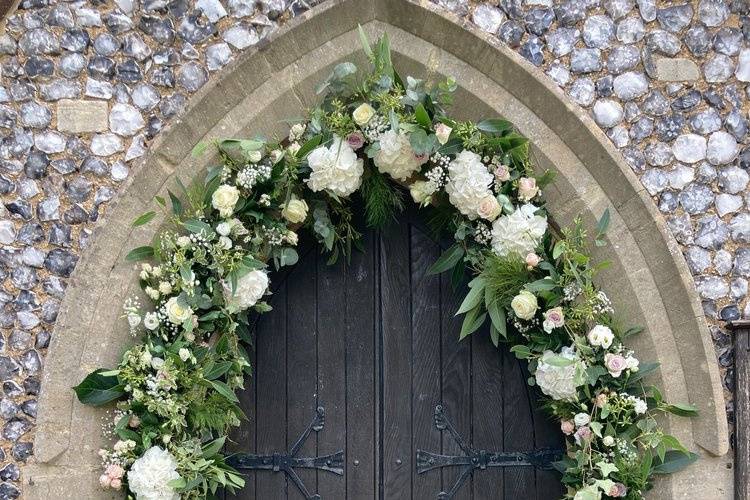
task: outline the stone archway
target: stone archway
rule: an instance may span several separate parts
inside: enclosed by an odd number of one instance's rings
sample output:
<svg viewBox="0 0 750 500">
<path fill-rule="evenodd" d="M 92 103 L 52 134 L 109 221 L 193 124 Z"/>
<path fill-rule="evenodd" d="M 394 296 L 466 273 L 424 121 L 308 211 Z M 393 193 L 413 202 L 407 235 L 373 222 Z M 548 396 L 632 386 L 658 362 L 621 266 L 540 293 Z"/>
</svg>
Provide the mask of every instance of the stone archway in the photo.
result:
<svg viewBox="0 0 750 500">
<path fill-rule="evenodd" d="M 423 5 L 401 0 L 347 0 L 324 4 L 288 24 L 262 46 L 244 56 L 195 96 L 188 112 L 161 135 L 96 232 L 91 245 L 74 274 L 58 318 L 56 334 L 48 354 L 35 443 L 35 462 L 25 468 L 27 498 L 105 498 L 96 483 L 102 412 L 76 403 L 70 387 L 94 367 L 114 365 L 129 339 L 126 326 L 119 320 L 122 299 L 138 290 L 133 267 L 122 259 L 129 249 L 149 242 L 159 224 L 133 229 L 129 223 L 179 178 L 188 182 L 206 167 L 206 159 L 195 160 L 190 153 L 193 145 L 202 140 L 259 133 L 285 135 L 284 119 L 294 117 L 315 99 L 313 88 L 337 61 L 361 57 L 356 30 L 359 23 L 372 38 L 387 30 L 392 40 L 394 57 L 404 73 L 421 74 L 428 72 L 455 75 L 461 84 L 454 109 L 461 118 L 498 115 L 510 118 L 537 147 L 536 152 L 541 167 L 559 171 L 558 182 L 546 194 L 556 218 L 564 224 L 580 213 L 589 225 L 608 206 L 612 212 L 611 243 L 597 257 L 614 263 L 601 277 L 603 287 L 630 322 L 645 326 L 647 331 L 634 341 L 642 358 L 663 364 L 655 379 L 669 400 L 691 402 L 700 408 L 700 416 L 689 421 L 666 418 L 666 428 L 704 458 L 687 471 L 659 482 L 656 497 L 730 498 L 732 486 L 723 398 L 712 345 L 682 257 L 645 191 L 593 123 L 561 98 L 561 93 L 511 51 Z"/>
</svg>

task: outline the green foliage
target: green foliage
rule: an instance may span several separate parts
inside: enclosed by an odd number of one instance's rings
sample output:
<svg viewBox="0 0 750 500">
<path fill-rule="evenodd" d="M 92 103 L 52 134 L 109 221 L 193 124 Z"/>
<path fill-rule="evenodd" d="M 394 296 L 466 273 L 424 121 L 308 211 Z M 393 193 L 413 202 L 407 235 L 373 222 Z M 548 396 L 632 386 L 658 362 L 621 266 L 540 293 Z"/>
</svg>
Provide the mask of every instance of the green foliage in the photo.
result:
<svg viewBox="0 0 750 500">
<path fill-rule="evenodd" d="M 96 406 L 100 406 L 116 400 L 120 398 L 125 394 L 123 388 L 118 379 L 116 371 L 107 371 L 102 369 L 98 369 L 85 377 L 81 383 L 73 388 L 78 398 L 81 403 Z"/>
<path fill-rule="evenodd" d="M 489 254 L 484 262 L 484 268 L 480 274 L 487 284 L 487 292 L 490 297 L 490 302 L 495 302 L 501 306 L 507 308 L 512 300 L 524 287 L 531 279 L 531 273 L 527 268 L 526 264 L 517 256 L 509 257 L 500 257 L 494 254 Z"/>
<path fill-rule="evenodd" d="M 383 174 L 379 172 L 376 168 L 368 168 L 361 187 L 361 196 L 364 201 L 364 208 L 367 225 L 372 228 L 380 228 L 384 227 L 391 221 L 395 220 L 396 216 L 404 210 L 403 192 L 391 181 Z"/>
</svg>

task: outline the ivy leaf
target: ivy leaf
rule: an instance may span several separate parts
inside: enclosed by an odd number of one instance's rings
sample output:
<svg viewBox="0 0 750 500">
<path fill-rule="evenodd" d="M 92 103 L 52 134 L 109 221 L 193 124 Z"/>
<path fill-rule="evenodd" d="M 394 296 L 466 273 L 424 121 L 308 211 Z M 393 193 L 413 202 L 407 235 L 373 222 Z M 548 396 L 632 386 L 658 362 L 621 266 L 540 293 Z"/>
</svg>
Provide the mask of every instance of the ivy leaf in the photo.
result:
<svg viewBox="0 0 750 500">
<path fill-rule="evenodd" d="M 132 227 L 136 227 L 144 225 L 153 220 L 156 215 L 155 211 L 149 211 L 136 218 L 132 224 Z"/>
<path fill-rule="evenodd" d="M 454 244 L 447 250 L 440 257 L 428 270 L 428 275 L 440 274 L 454 267 L 464 255 L 464 248 L 457 244 Z"/>
<path fill-rule="evenodd" d="M 607 369 L 600 365 L 592 365 L 586 368 L 586 373 L 589 385 L 594 386 L 597 382 L 599 378 L 607 373 Z"/>
<path fill-rule="evenodd" d="M 137 261 L 144 260 L 150 258 L 154 256 L 154 248 L 151 246 L 142 246 L 136 248 L 132 250 L 126 255 L 125 260 L 130 261 Z"/>
<path fill-rule="evenodd" d="M 110 371 L 102 369 L 98 369 L 85 377 L 83 381 L 78 385 L 73 388 L 78 398 L 81 403 L 93 406 L 100 406 L 120 398 L 125 392 L 118 379 L 118 371 Z"/>
</svg>

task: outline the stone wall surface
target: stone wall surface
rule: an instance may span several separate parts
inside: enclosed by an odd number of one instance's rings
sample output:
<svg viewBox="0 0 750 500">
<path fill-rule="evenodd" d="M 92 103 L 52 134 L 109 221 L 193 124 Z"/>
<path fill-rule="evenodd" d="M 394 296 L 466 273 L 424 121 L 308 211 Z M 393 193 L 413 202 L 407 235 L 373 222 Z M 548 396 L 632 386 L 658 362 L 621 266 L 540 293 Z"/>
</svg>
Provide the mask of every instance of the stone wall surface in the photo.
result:
<svg viewBox="0 0 750 500">
<path fill-rule="evenodd" d="M 258 46 L 287 20 L 307 10 L 311 4 L 302 0 L 148 0 L 84 1 L 23 0 L 0 38 L 0 193 L 3 199 L 0 217 L 0 272 L 5 284 L 0 292 L 2 336 L 0 358 L 2 440 L 0 499 L 20 496 L 20 466 L 34 454 L 33 439 L 43 362 L 67 282 L 105 209 L 167 123 L 177 120 L 189 100 L 245 50 Z M 718 320 L 750 316 L 747 290 L 750 274 L 750 193 L 748 187 L 750 164 L 747 129 L 750 71 L 750 5 L 744 1 L 701 0 L 690 3 L 623 0 L 503 0 L 499 3 L 438 0 L 436 6 L 507 45 L 548 76 L 548 83 L 569 99 L 577 113 L 590 115 L 626 160 L 658 207 L 687 261 L 708 318 L 727 392 L 731 391 L 731 340 Z M 170 158 L 167 144 L 164 163 L 157 158 L 142 168 L 169 169 L 182 158 Z M 275 47 L 278 67 L 302 48 Z M 103 249 L 102 258 L 115 261 L 123 249 Z M 120 199 L 119 204 L 145 205 L 150 197 L 143 193 L 140 200 Z M 259 64 L 256 77 L 261 79 L 272 69 Z M 575 193 L 581 191 L 563 183 L 559 189 Z M 731 392 L 727 393 L 729 419 L 732 415 Z M 297 105 L 295 97 L 277 102 Z M 659 318 L 643 318 L 655 327 Z M 486 60 L 488 74 L 496 61 Z M 546 160 L 554 164 L 560 159 L 547 155 Z"/>
</svg>

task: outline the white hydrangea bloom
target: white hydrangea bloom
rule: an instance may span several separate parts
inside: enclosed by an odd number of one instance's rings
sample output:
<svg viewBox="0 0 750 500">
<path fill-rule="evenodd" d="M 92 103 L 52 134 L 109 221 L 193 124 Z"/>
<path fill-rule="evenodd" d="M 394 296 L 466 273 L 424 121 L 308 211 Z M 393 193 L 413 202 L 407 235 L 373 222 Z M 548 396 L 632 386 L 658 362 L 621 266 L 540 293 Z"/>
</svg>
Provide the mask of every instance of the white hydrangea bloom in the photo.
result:
<svg viewBox="0 0 750 500">
<path fill-rule="evenodd" d="M 391 175 L 394 179 L 403 180 L 407 179 L 418 170 L 421 164 L 416 157 L 410 143 L 409 137 L 404 133 L 397 133 L 392 130 L 388 130 L 380 136 L 379 142 L 381 147 L 374 158 L 374 163 L 380 172 Z"/>
<path fill-rule="evenodd" d="M 479 155 L 465 149 L 448 165 L 448 180 L 445 189 L 449 196 L 450 203 L 454 206 L 464 215 L 473 220 L 480 216 L 480 208 L 483 200 L 488 196 L 492 197 L 491 185 L 493 180 L 493 176 L 482 162 Z"/>
<path fill-rule="evenodd" d="M 167 485 L 171 481 L 180 478 L 177 470 L 177 463 L 174 457 L 167 451 L 157 446 L 152 446 L 142 456 L 135 461 L 127 475 L 129 489 L 135 494 L 137 500 L 179 500 L 180 495 Z"/>
<path fill-rule="evenodd" d="M 573 348 L 571 347 L 563 347 L 559 354 L 547 349 L 539 360 L 535 375 L 536 382 L 544 394 L 549 396 L 556 400 L 573 400 L 577 397 L 578 378 L 577 373 L 580 362 Z M 548 363 L 554 357 L 560 357 L 575 361 L 575 362 L 563 367 L 553 365 Z"/>
<path fill-rule="evenodd" d="M 492 224 L 492 239 L 491 244 L 494 252 L 501 257 L 514 253 L 522 257 L 534 251 L 539 244 L 547 229 L 547 221 L 546 216 L 534 215 L 538 208 L 531 204 L 526 204 L 517 208 L 512 214 L 500 217 Z"/>
<path fill-rule="evenodd" d="M 227 306 L 236 310 L 245 310 L 255 305 L 264 296 L 269 284 L 269 279 L 267 273 L 261 270 L 253 270 L 243 276 L 237 280 L 237 289 L 234 294 L 230 283 L 223 283 L 224 287 L 224 296 Z"/>
<path fill-rule="evenodd" d="M 341 197 L 350 195 L 360 187 L 363 173 L 363 160 L 358 158 L 354 150 L 338 136 L 334 136 L 333 142 L 329 147 L 321 146 L 314 149 L 307 157 L 308 163 L 312 171 L 306 182 L 312 191 L 318 191 L 327 190 Z"/>
</svg>

